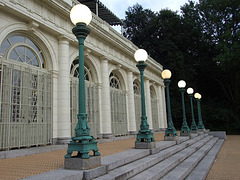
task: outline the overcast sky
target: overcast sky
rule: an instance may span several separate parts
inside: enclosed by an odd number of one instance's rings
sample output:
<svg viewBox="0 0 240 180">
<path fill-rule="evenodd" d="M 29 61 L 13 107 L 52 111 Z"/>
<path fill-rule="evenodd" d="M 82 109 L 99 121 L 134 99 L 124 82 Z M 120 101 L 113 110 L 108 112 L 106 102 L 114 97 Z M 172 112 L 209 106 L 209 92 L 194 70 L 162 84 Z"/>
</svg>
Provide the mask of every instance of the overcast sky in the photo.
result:
<svg viewBox="0 0 240 180">
<path fill-rule="evenodd" d="M 187 4 L 188 0 L 100 0 L 100 2 L 101 2 L 118 17 L 121 19 L 125 19 L 125 11 L 127 11 L 128 7 L 131 7 L 137 3 L 141 5 L 145 9 L 150 9 L 153 11 L 158 11 L 162 9 L 166 9 L 166 8 L 170 9 L 174 11 L 180 11 L 180 6 L 183 6 L 186 2 Z M 198 0 L 193 0 L 196 2 L 198 2 Z"/>
</svg>

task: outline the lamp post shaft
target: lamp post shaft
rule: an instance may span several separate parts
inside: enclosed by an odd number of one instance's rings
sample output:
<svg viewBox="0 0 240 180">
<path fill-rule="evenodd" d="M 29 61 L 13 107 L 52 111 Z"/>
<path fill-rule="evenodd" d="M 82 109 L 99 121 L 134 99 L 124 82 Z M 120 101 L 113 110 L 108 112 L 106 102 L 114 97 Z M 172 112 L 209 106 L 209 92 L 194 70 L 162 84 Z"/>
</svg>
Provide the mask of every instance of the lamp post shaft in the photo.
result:
<svg viewBox="0 0 240 180">
<path fill-rule="evenodd" d="M 78 37 L 79 47 L 79 114 L 85 114 L 86 112 L 85 93 L 85 82 L 84 65 L 84 43 L 85 37 Z"/>
<path fill-rule="evenodd" d="M 196 125 L 194 116 L 193 101 L 193 95 L 191 94 L 189 94 L 190 103 L 191 109 L 192 120 L 191 127 L 191 131 L 197 131 L 198 129 L 197 125 Z"/>
<path fill-rule="evenodd" d="M 166 79 L 164 79 L 164 83 L 166 88 L 166 93 L 167 99 L 166 97 L 167 103 L 167 107 L 168 115 L 167 113 L 168 117 L 167 115 L 168 119 L 168 126 L 165 132 L 165 137 L 174 136 L 172 137 L 176 136 L 174 137 L 178 136 L 177 132 L 173 124 L 172 120 L 171 111 L 170 98 L 169 89 L 169 85 L 171 81 L 172 80 Z"/>
<path fill-rule="evenodd" d="M 190 130 L 187 123 L 186 118 L 185 107 L 184 98 L 184 94 L 185 90 L 184 88 L 180 88 L 182 103 L 183 118 L 183 121 L 181 129 L 181 135 L 188 135 L 190 132 Z"/>
<path fill-rule="evenodd" d="M 185 89 L 180 89 L 181 93 L 182 103 L 182 109 L 183 113 L 182 111 L 183 115 L 183 121 L 186 122 L 186 117 L 185 108 L 184 95 Z"/>
<path fill-rule="evenodd" d="M 205 127 L 202 121 L 202 116 L 201 111 L 200 100 L 198 99 L 196 99 L 197 103 L 198 113 L 198 129 L 200 129 L 204 130 L 205 128 Z"/>
<path fill-rule="evenodd" d="M 144 69 L 142 69 L 140 70 L 140 74 L 141 78 L 140 76 L 141 80 L 141 103 L 142 117 L 146 117 L 146 113 L 145 98 L 144 83 L 144 78 L 143 73 L 144 75 Z"/>
<path fill-rule="evenodd" d="M 173 122 L 172 123 L 171 109 L 170 100 L 169 85 L 171 81 L 166 79 L 165 78 L 164 82 L 166 86 L 166 90 L 167 102 L 168 118 L 168 127 L 172 126 Z"/>
</svg>

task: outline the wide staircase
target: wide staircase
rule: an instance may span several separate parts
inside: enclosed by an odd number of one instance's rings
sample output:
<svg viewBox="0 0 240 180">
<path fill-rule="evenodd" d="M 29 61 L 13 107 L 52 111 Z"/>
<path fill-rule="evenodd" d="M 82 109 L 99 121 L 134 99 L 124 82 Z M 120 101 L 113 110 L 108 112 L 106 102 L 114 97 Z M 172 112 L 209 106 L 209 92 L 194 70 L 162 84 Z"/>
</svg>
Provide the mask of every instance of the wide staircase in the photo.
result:
<svg viewBox="0 0 240 180">
<path fill-rule="evenodd" d="M 110 180 L 116 179 L 117 180 L 123 180 L 127 179 L 134 180 L 156 180 L 160 179 L 165 180 L 180 180 L 184 179 L 191 180 L 196 180 L 205 179 L 225 139 L 219 139 L 219 137 L 215 137 L 206 133 L 201 133 L 199 134 L 193 134 L 191 139 L 188 137 L 179 137 L 179 141 L 163 141 L 156 143 L 156 148 L 152 149 L 133 149 L 123 152 L 104 157 L 102 157 L 102 166 L 95 169 L 84 171 L 83 175 L 83 179 Z"/>
<path fill-rule="evenodd" d="M 167 180 L 204 180 L 206 177 L 211 167 L 214 162 L 219 151 L 226 138 L 225 131 L 224 135 L 217 133 L 206 132 L 206 133 L 201 132 L 197 134 L 192 134 L 191 138 L 187 137 L 182 137 L 180 136 L 178 141 L 161 141 L 156 143 L 156 148 L 152 149 L 130 149 L 130 150 L 107 156 L 101 158 L 101 166 L 93 169 L 80 171 L 60 169 L 35 176 L 29 177 L 25 179 L 32 180 L 53 179 L 70 180 L 88 180 L 92 179 L 99 180 L 124 180 L 128 179 L 133 180 L 160 180 L 158 179 Z"/>
</svg>

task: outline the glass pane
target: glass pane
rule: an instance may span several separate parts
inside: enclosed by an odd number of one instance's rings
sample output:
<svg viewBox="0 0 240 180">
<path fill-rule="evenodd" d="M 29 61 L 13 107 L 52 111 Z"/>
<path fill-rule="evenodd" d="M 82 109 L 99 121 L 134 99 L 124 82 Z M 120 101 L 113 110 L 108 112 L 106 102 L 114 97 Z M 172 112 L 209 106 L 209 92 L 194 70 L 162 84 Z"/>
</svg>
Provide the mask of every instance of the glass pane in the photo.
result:
<svg viewBox="0 0 240 180">
<path fill-rule="evenodd" d="M 29 39 L 27 37 L 26 42 L 26 43 L 32 47 L 36 52 L 39 52 L 40 51 L 38 47 Z"/>
<path fill-rule="evenodd" d="M 32 60 L 32 65 L 37 66 L 35 67 L 39 67 L 39 65 L 38 61 L 36 57 L 35 56 Z"/>
<path fill-rule="evenodd" d="M 16 52 L 13 50 L 10 54 L 10 59 L 15 60 L 17 60 L 18 56 Z"/>
<path fill-rule="evenodd" d="M 5 55 L 5 53 L 10 46 L 10 44 L 6 39 L 1 45 L 0 49 L 0 53 L 4 55 Z"/>
<path fill-rule="evenodd" d="M 13 36 L 9 38 L 9 40 L 11 43 L 12 44 L 21 43 L 19 42 L 24 43 L 25 43 L 25 40 L 26 38 L 22 36 Z"/>
<path fill-rule="evenodd" d="M 19 47 L 14 48 L 13 52 L 14 50 L 16 52 L 18 56 L 24 56 L 25 54 L 25 47 L 21 46 L 17 46 Z M 23 58 L 22 61 L 25 61 Z"/>
<path fill-rule="evenodd" d="M 35 56 L 35 54 L 28 48 L 26 48 L 26 56 L 30 59 L 34 58 Z M 27 61 L 27 63 L 28 63 L 28 62 Z"/>
</svg>

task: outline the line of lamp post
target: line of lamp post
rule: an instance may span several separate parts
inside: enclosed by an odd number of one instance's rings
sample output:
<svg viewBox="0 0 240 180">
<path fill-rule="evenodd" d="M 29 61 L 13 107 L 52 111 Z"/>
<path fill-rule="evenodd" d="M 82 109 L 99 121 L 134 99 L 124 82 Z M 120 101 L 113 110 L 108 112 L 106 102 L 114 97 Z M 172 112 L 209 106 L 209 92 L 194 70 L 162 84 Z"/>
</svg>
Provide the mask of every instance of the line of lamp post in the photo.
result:
<svg viewBox="0 0 240 180">
<path fill-rule="evenodd" d="M 77 125 L 75 129 L 75 137 L 70 138 L 72 139 L 68 145 L 67 153 L 65 156 L 65 168 L 70 169 L 75 169 L 75 165 L 77 164 L 81 166 L 80 169 L 91 168 L 101 164 L 99 159 L 91 161 L 85 161 L 90 158 L 89 153 L 91 151 L 93 151 L 93 157 L 99 157 L 100 155 L 97 145 L 97 141 L 95 140 L 93 136 L 90 136 L 90 128 L 87 123 L 87 119 L 85 99 L 85 91 L 84 68 L 84 41 L 90 32 L 90 29 L 86 26 L 91 22 L 92 16 L 90 9 L 86 6 L 82 4 L 78 4 L 72 8 L 70 14 L 70 18 L 72 22 L 75 26 L 72 30 L 78 41 L 79 47 L 79 111 L 77 116 L 78 120 Z M 138 64 L 136 65 L 140 72 L 141 86 L 141 108 L 142 112 L 140 129 L 137 135 L 135 143 L 135 148 L 140 149 L 148 149 L 156 147 L 155 140 L 153 134 L 149 128 L 147 120 L 145 103 L 144 82 L 144 70 L 147 65 L 145 62 L 148 57 L 147 51 L 140 49 L 135 52 L 134 57 Z M 187 92 L 189 95 L 191 107 L 192 117 L 191 131 L 188 126 L 186 120 L 184 98 L 185 87 L 186 85 L 185 81 L 181 80 L 178 84 L 181 93 L 182 99 L 183 118 L 183 122 L 181 130 L 181 135 L 185 135 L 191 132 L 189 131 L 195 132 L 199 129 L 205 129 L 205 128 L 202 122 L 202 118 L 200 104 L 201 95 L 199 93 L 195 93 L 194 97 L 196 98 L 198 110 L 198 127 L 196 124 L 194 119 L 193 102 L 192 104 L 193 94 L 193 88 L 188 88 Z M 168 118 L 168 126 L 165 132 L 164 140 L 178 140 L 178 135 L 173 123 L 171 115 L 171 108 L 170 101 L 169 88 L 171 73 L 169 70 L 163 70 L 162 75 L 166 89 L 166 95 Z M 80 159 L 87 162 L 67 161 L 70 159 Z M 77 156 L 72 157 L 72 151 L 78 151 Z M 99 161 L 97 165 L 95 161 Z M 86 168 L 84 164 L 88 164 Z"/>
<path fill-rule="evenodd" d="M 201 95 L 198 93 L 194 93 L 194 97 L 197 103 L 198 117 L 198 127 L 196 124 L 194 116 L 193 99 L 193 94 L 194 90 L 192 88 L 188 88 L 187 91 L 190 101 L 191 112 L 192 118 L 191 127 L 188 126 L 186 119 L 185 107 L 184 96 L 185 91 L 186 83 L 184 80 L 180 80 L 178 83 L 179 90 L 181 94 L 182 104 L 183 122 L 181 128 L 180 136 L 189 136 L 191 132 L 192 133 L 196 133 L 199 131 L 204 131 L 205 129 L 204 125 L 202 121 L 201 107 L 200 104 Z M 162 78 L 164 79 L 164 83 L 166 88 L 167 108 L 168 112 L 168 126 L 165 132 L 165 140 L 177 140 L 177 138 L 173 136 L 178 136 L 172 121 L 171 112 L 170 99 L 169 92 L 169 88 L 171 73 L 170 71 L 166 69 L 162 73 Z"/>
</svg>

